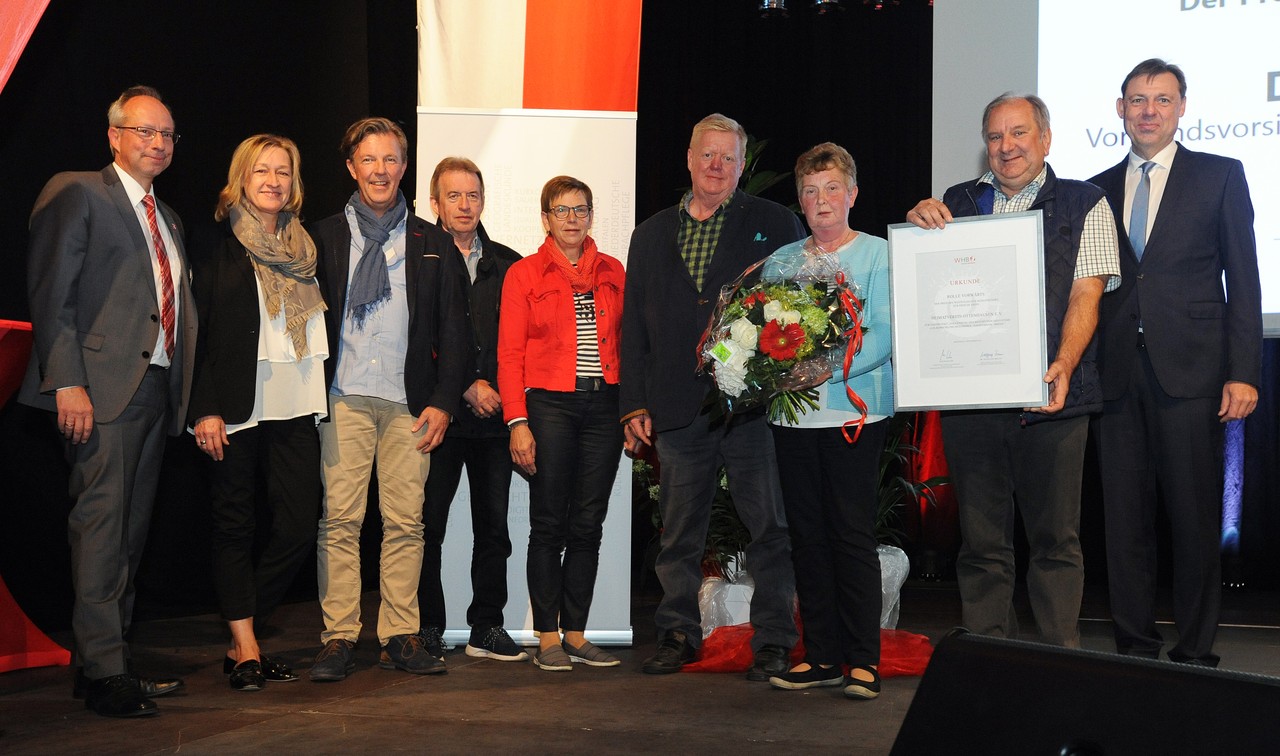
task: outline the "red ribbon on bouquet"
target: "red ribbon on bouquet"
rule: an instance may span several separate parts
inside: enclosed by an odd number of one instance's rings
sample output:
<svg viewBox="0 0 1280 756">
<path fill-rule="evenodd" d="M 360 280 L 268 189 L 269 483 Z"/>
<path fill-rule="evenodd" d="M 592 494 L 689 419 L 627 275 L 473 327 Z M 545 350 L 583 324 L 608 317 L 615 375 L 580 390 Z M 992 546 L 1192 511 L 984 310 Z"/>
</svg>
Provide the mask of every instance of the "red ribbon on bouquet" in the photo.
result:
<svg viewBox="0 0 1280 756">
<path fill-rule="evenodd" d="M 867 405 L 848 384 L 848 374 L 854 356 L 862 349 L 863 335 L 861 311 L 864 303 L 847 287 L 843 270 L 837 272 L 836 282 L 840 287 L 838 298 L 842 309 L 850 319 L 851 324 L 844 334 L 848 339 L 843 363 L 844 385 L 849 402 L 861 412 L 859 418 L 845 422 L 842 426 L 842 433 L 846 441 L 851 444 L 856 442 L 865 424 L 867 413 Z M 849 430 L 850 426 L 855 427 L 851 436 Z"/>
</svg>

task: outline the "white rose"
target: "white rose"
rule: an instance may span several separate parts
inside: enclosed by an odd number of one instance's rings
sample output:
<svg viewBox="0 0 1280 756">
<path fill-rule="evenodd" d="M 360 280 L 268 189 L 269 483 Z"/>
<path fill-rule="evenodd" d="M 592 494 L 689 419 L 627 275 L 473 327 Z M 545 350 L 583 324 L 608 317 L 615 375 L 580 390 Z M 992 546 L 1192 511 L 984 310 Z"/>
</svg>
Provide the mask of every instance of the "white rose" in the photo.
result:
<svg viewBox="0 0 1280 756">
<path fill-rule="evenodd" d="M 798 324 L 801 320 L 801 313 L 797 310 L 783 310 L 776 318 L 780 325 L 785 326 L 791 324 Z"/>
<path fill-rule="evenodd" d="M 755 350 L 748 350 L 744 349 L 736 351 L 722 364 L 730 368 L 731 370 L 745 372 L 747 361 L 755 355 Z"/>
<path fill-rule="evenodd" d="M 737 397 L 744 393 L 747 387 L 745 382 L 746 372 L 745 367 L 738 369 L 731 368 L 726 362 L 715 369 L 715 377 L 717 385 L 727 396 Z"/>
<path fill-rule="evenodd" d="M 755 349 L 758 341 L 758 334 L 757 327 L 745 318 L 741 318 L 734 321 L 730 327 L 730 334 L 733 341 L 746 349 Z"/>
<path fill-rule="evenodd" d="M 784 307 L 782 303 L 776 300 L 770 300 L 763 305 L 763 314 L 765 321 L 776 320 L 783 311 Z"/>
</svg>

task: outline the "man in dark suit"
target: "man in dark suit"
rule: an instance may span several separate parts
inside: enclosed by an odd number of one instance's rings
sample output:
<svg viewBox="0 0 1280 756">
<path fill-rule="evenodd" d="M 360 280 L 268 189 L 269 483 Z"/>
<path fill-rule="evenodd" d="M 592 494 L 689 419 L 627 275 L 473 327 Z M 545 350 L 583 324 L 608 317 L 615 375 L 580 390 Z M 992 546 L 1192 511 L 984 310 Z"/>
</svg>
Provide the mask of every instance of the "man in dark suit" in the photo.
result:
<svg viewBox="0 0 1280 756">
<path fill-rule="evenodd" d="M 497 341 L 499 306 L 505 273 L 522 255 L 488 238 L 480 221 L 486 199 L 483 178 L 477 165 L 467 158 L 447 157 L 437 165 L 430 181 L 431 205 L 441 227 L 450 234 L 461 262 L 456 272 L 467 295 L 473 341 L 471 369 L 462 399 L 465 405 L 446 438 L 434 453 L 425 491 L 424 522 L 425 549 L 419 597 L 424 642 L 433 655 L 442 656 L 446 613 L 441 576 L 441 550 L 445 536 L 450 506 L 457 491 L 464 465 L 468 475 L 473 547 L 470 573 L 473 598 L 465 614 L 471 630 L 465 654 L 505 661 L 527 661 L 528 653 L 515 644 L 503 627 L 507 597 L 507 562 L 512 549 L 508 526 L 508 510 L 512 465 L 508 430 L 502 418 L 501 402 L 497 389 Z"/>
<path fill-rule="evenodd" d="M 180 690 L 183 681 L 140 678 L 133 674 L 126 637 L 132 616 L 135 574 L 144 549 L 167 433 L 176 435 L 182 429 L 190 387 L 197 326 L 180 221 L 170 208 L 156 201 L 152 181 L 170 165 L 176 140 L 172 115 L 153 88 L 132 86 L 109 107 L 107 135 L 115 161 L 101 172 L 61 173 L 52 178 L 39 196 L 31 217 L 28 279 L 35 343 L 20 401 L 55 413 L 71 467 L 70 494 L 75 500 L 68 524 L 75 598 L 72 621 L 78 666 L 74 694 L 86 696 L 86 706 L 105 716 L 124 717 L 155 714 L 153 697 Z"/>
<path fill-rule="evenodd" d="M 317 248 L 319 282 L 328 307 L 325 314 L 330 357 L 325 363 L 330 415 L 320 426 L 324 507 L 318 535 L 318 583 L 324 623 L 323 648 L 309 672 L 312 681 L 342 681 L 354 666 L 354 648 L 360 632 L 360 533 L 367 505 L 369 481 L 376 458 L 379 506 L 383 522 L 380 567 L 381 602 L 377 631 L 381 647 L 380 666 L 419 674 L 444 673 L 444 660 L 428 652 L 421 636 L 417 592 L 423 554 L 423 504 L 430 454 L 441 442 L 463 394 L 470 359 L 466 304 L 458 270 L 463 265 L 446 233 L 409 212 L 398 186 L 407 165 L 407 139 L 398 125 L 384 118 L 365 118 L 348 128 L 341 145 L 357 187 L 343 211 L 316 223 L 310 231 Z"/>
<path fill-rule="evenodd" d="M 736 121 L 715 113 L 695 125 L 686 160 L 694 186 L 676 206 L 659 212 L 636 228 L 631 239 L 623 319 L 620 403 L 629 449 L 653 442 L 660 457 L 662 535 L 656 570 L 664 591 L 655 619 L 661 638 L 657 654 L 644 662 L 643 672 L 654 674 L 675 672 L 694 657 L 701 641 L 699 598 L 701 566 L 719 466 L 725 464 L 735 507 L 753 538 L 745 557 L 755 584 L 751 607 L 755 662 L 748 674 L 749 680 L 764 681 L 789 669 L 788 655 L 797 638 L 793 617 L 794 576 L 771 434 L 761 411 L 744 413 L 714 427 L 701 407 L 712 385 L 708 377 L 697 375 L 696 347 L 716 304 L 720 289 L 779 247 L 802 238 L 803 228 L 794 214 L 779 205 L 738 191 L 747 135 Z"/>
<path fill-rule="evenodd" d="M 1171 660 L 1215 666 L 1219 658 L 1212 652 L 1220 605 L 1220 557 L 1223 423 L 1247 417 L 1256 407 L 1261 368 L 1261 303 L 1251 201 L 1240 161 L 1188 150 L 1173 141 L 1185 108 L 1186 77 L 1177 66 L 1153 58 L 1139 64 L 1125 77 L 1116 107 L 1133 147 L 1126 159 L 1090 180 L 1104 190 L 1113 209 L 1122 245 L 1122 287 L 1102 300 L 1100 369 L 1105 402 L 1097 440 L 1103 484 L 1110 598 L 1118 651 L 1155 658 L 1164 642 L 1155 625 L 1154 602 L 1157 575 L 1155 522 L 1158 490 L 1173 533 L 1174 617 L 1180 640 L 1167 652 Z"/>
</svg>

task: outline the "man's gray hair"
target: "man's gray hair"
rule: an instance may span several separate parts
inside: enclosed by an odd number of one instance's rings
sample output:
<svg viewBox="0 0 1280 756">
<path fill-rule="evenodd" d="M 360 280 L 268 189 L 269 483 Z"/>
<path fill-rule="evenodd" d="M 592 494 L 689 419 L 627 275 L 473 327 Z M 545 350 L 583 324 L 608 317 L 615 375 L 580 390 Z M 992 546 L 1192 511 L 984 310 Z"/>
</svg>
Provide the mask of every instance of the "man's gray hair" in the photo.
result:
<svg viewBox="0 0 1280 756">
<path fill-rule="evenodd" d="M 108 120 L 109 126 L 118 127 L 124 125 L 125 118 L 124 107 L 129 100 L 139 96 L 149 96 L 159 101 L 168 108 L 160 94 L 155 88 L 143 85 L 135 85 L 123 91 L 120 95 L 108 108 Z"/>
<path fill-rule="evenodd" d="M 1050 128 L 1050 117 L 1048 108 L 1044 101 L 1035 94 L 1015 94 L 1011 92 L 1005 92 L 988 103 L 984 110 L 982 118 L 982 138 L 986 137 L 990 115 L 995 108 L 1006 103 L 1017 101 L 1024 101 L 1031 105 L 1037 125 L 1042 132 L 1048 132 Z"/>
</svg>

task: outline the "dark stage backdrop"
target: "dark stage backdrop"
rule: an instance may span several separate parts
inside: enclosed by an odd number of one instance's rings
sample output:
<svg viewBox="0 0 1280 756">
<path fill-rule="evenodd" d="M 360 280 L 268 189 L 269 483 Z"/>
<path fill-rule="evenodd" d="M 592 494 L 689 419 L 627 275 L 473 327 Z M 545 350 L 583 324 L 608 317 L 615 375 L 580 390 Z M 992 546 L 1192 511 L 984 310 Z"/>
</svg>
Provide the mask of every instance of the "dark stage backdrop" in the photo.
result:
<svg viewBox="0 0 1280 756">
<path fill-rule="evenodd" d="M 105 107 L 128 84 L 149 83 L 166 95 L 182 137 L 172 165 L 157 181 L 159 195 L 180 213 L 189 229 L 209 219 L 234 146 L 249 134 L 272 130 L 297 140 L 303 157 L 304 217 L 315 220 L 337 211 L 354 188 L 336 147 L 347 124 L 371 113 L 394 118 L 414 139 L 417 61 L 415 0 L 369 0 L 335 3 L 228 0 L 218 3 L 157 5 L 140 13 L 136 2 L 53 0 L 0 98 L 0 257 L 8 274 L 0 277 L 0 318 L 28 319 L 25 285 L 27 216 L 44 182 L 58 170 L 98 170 L 111 160 L 105 137 Z M 787 172 L 800 152 L 826 139 L 846 146 L 858 162 L 860 194 L 851 216 L 852 227 L 879 235 L 930 191 L 931 12 L 921 1 L 877 11 L 849 0 L 850 9 L 817 17 L 797 2 L 788 19 L 760 19 L 751 0 L 709 0 L 679 3 L 650 0 L 643 9 L 639 89 L 637 221 L 674 202 L 689 181 L 684 158 L 692 123 L 717 110 L 740 120 L 753 136 L 770 139 L 760 167 Z M 70 597 L 64 465 L 46 419 L 12 403 L 0 413 L 0 574 L 22 604 L 46 630 L 68 626 Z M 140 617 L 211 610 L 208 501 L 201 462 L 188 437 L 170 442 L 148 550 L 138 581 Z M 1264 495 L 1245 510 L 1264 525 L 1245 535 L 1247 579 L 1275 581 L 1277 557 L 1264 557 L 1265 572 L 1253 571 L 1251 540 L 1280 533 L 1274 497 Z M 1091 461 L 1086 473 L 1086 529 L 1090 577 L 1101 575 L 1101 517 Z M 1268 420 L 1256 426 L 1268 445 L 1254 480 L 1271 484 L 1275 476 L 1275 392 L 1264 392 Z M 314 569 L 308 564 L 294 586 L 298 596 L 315 596 Z M 767 195 L 785 204 L 794 201 L 794 183 L 786 181 Z M 365 558 L 367 587 L 376 573 L 376 549 Z M 401 184 L 412 202 L 415 165 Z M 978 124 L 955 124 L 973 135 L 978 149 Z M 365 531 L 376 545 L 376 514 Z M 475 51 L 476 65 L 484 65 L 484 50 Z"/>
</svg>

